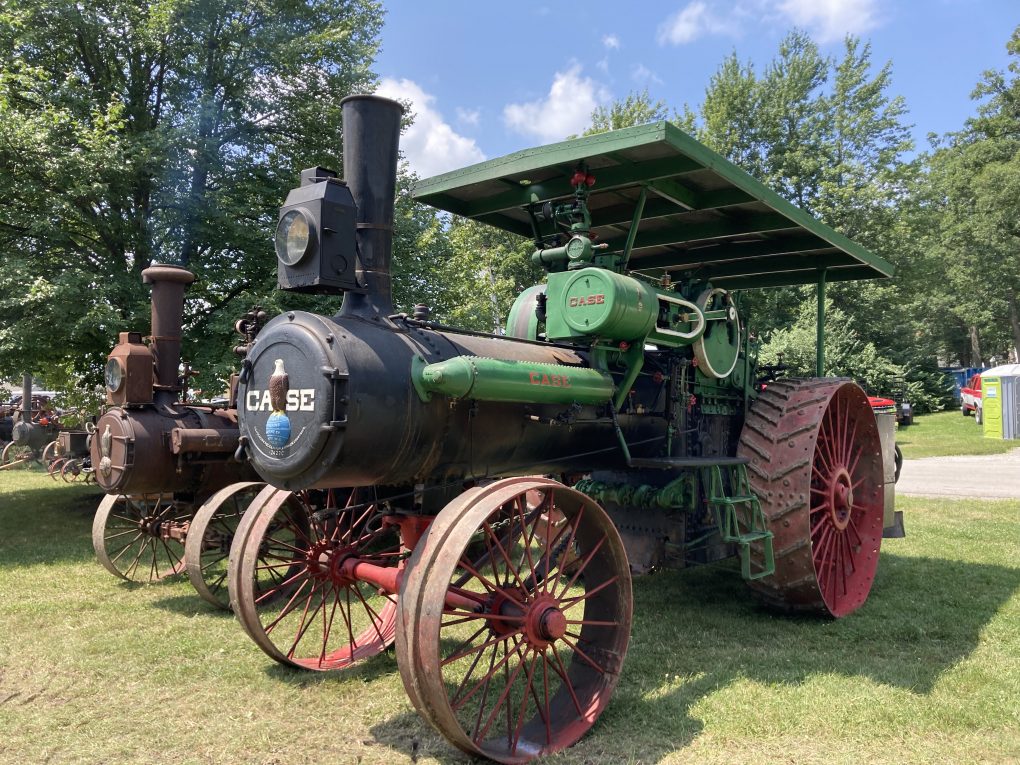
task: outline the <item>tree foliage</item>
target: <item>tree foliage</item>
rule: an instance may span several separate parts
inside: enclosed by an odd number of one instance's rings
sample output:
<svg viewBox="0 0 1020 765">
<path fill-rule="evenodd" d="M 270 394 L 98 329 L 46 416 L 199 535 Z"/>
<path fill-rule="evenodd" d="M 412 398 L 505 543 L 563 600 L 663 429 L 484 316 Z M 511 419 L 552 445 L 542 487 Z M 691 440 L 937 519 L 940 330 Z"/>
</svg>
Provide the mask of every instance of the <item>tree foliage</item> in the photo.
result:
<svg viewBox="0 0 1020 765">
<path fill-rule="evenodd" d="M 189 349 L 200 364 L 218 360 L 202 350 L 229 346 L 223 333 L 235 313 L 273 290 L 275 268 L 270 238 L 279 204 L 302 168 L 319 164 L 339 169 L 341 134 L 339 101 L 349 93 L 370 90 L 375 82 L 371 69 L 381 23 L 380 6 L 371 0 L 159 0 L 151 4 L 120 0 L 83 4 L 59 0 L 1 0 L 0 5 L 0 204 L 7 213 L 0 225 L 0 245 L 5 253 L 0 285 L 0 371 L 9 376 L 30 370 L 64 382 L 98 383 L 98 371 L 119 330 L 148 327 L 148 294 L 139 274 L 151 261 L 186 265 L 200 277 L 189 293 Z"/>
</svg>

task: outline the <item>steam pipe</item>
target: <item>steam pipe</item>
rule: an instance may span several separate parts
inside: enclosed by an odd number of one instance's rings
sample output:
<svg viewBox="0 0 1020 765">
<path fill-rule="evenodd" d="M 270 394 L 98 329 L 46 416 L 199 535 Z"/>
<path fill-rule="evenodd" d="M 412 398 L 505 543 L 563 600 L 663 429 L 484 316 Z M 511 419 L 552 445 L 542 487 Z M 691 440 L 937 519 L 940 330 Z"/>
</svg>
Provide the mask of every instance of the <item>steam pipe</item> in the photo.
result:
<svg viewBox="0 0 1020 765">
<path fill-rule="evenodd" d="M 155 358 L 155 371 L 157 399 L 166 398 L 168 393 L 176 400 L 179 390 L 178 375 L 181 353 L 181 336 L 185 287 L 195 280 L 195 275 L 182 267 L 166 265 L 153 265 L 142 272 L 143 283 L 152 284 L 151 309 L 151 324 L 152 346 Z"/>
<path fill-rule="evenodd" d="M 342 100 L 344 178 L 352 193 L 357 209 L 357 242 L 365 293 L 347 292 L 340 314 L 382 318 L 390 316 L 393 312 L 390 265 L 392 249 L 398 147 L 403 107 L 395 101 L 372 95 L 354 95 Z"/>
</svg>

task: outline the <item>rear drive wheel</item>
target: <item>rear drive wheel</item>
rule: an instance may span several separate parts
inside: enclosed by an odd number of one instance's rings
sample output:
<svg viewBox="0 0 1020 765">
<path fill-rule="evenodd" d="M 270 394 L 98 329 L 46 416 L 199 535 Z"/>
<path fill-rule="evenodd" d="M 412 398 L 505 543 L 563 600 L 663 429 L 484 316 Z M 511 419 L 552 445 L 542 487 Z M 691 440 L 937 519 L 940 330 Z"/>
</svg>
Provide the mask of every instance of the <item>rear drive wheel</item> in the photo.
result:
<svg viewBox="0 0 1020 765">
<path fill-rule="evenodd" d="M 836 617 L 846 616 L 866 601 L 876 572 L 883 527 L 883 468 L 877 423 L 864 391 L 848 380 L 807 379 L 771 382 L 748 412 L 737 455 L 748 458 L 751 486 L 759 498 L 774 538 L 775 574 L 748 583 L 764 601 L 783 610 L 819 612 Z"/>
</svg>

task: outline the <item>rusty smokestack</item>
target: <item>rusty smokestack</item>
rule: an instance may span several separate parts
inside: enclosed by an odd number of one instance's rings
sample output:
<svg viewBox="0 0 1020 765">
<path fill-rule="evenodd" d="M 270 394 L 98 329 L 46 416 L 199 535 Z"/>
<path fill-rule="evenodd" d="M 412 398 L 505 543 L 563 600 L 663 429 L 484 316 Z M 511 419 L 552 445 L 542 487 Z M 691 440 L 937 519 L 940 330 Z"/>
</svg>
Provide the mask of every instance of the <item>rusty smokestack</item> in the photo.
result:
<svg viewBox="0 0 1020 765">
<path fill-rule="evenodd" d="M 342 100 L 344 179 L 352 193 L 357 209 L 357 232 L 358 256 L 362 266 L 362 279 L 367 291 L 363 294 L 349 292 L 344 296 L 343 312 L 364 315 L 387 316 L 393 313 L 390 265 L 392 251 L 394 208 L 399 139 L 403 108 L 398 102 L 372 95 L 355 95 Z"/>
<path fill-rule="evenodd" d="M 155 359 L 155 373 L 157 393 L 172 393 L 175 400 L 179 391 L 178 381 L 181 350 L 181 337 L 185 288 L 195 280 L 194 274 L 182 267 L 167 265 L 153 265 L 142 272 L 143 283 L 152 284 L 151 309 L 151 346 Z"/>
</svg>

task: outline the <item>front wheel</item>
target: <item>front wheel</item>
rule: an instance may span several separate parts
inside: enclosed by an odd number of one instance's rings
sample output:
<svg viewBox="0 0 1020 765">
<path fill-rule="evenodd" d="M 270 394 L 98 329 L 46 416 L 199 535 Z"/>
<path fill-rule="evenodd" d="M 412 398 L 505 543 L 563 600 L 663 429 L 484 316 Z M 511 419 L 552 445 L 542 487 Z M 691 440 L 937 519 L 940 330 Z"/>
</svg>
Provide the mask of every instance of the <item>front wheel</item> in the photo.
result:
<svg viewBox="0 0 1020 765">
<path fill-rule="evenodd" d="M 125 580 L 137 582 L 154 582 L 182 572 L 185 566 L 182 539 L 191 517 L 191 506 L 176 499 L 170 494 L 131 496 L 108 494 L 101 502 L 93 522 L 92 539 L 98 560 L 112 574 Z"/>
<path fill-rule="evenodd" d="M 190 581 L 200 596 L 209 603 L 223 609 L 229 609 L 229 602 L 227 581 L 229 552 L 240 522 L 249 505 L 266 484 L 259 482 L 241 482 L 227 486 L 214 494 L 202 504 L 189 528 L 185 548 L 185 562 Z"/>
<path fill-rule="evenodd" d="M 975 408 L 975 420 L 977 424 L 982 425 L 983 423 L 983 415 L 981 406 L 980 407 Z"/>
<path fill-rule="evenodd" d="M 508 478 L 467 491 L 443 509 L 413 554 L 400 594 L 397 627 L 397 659 L 404 686 L 418 712 L 453 744 L 467 753 L 505 763 L 522 763 L 570 747 L 591 728 L 606 707 L 618 681 L 629 640 L 632 612 L 630 567 L 619 534 L 602 507 L 583 494 L 546 478 Z"/>
</svg>

